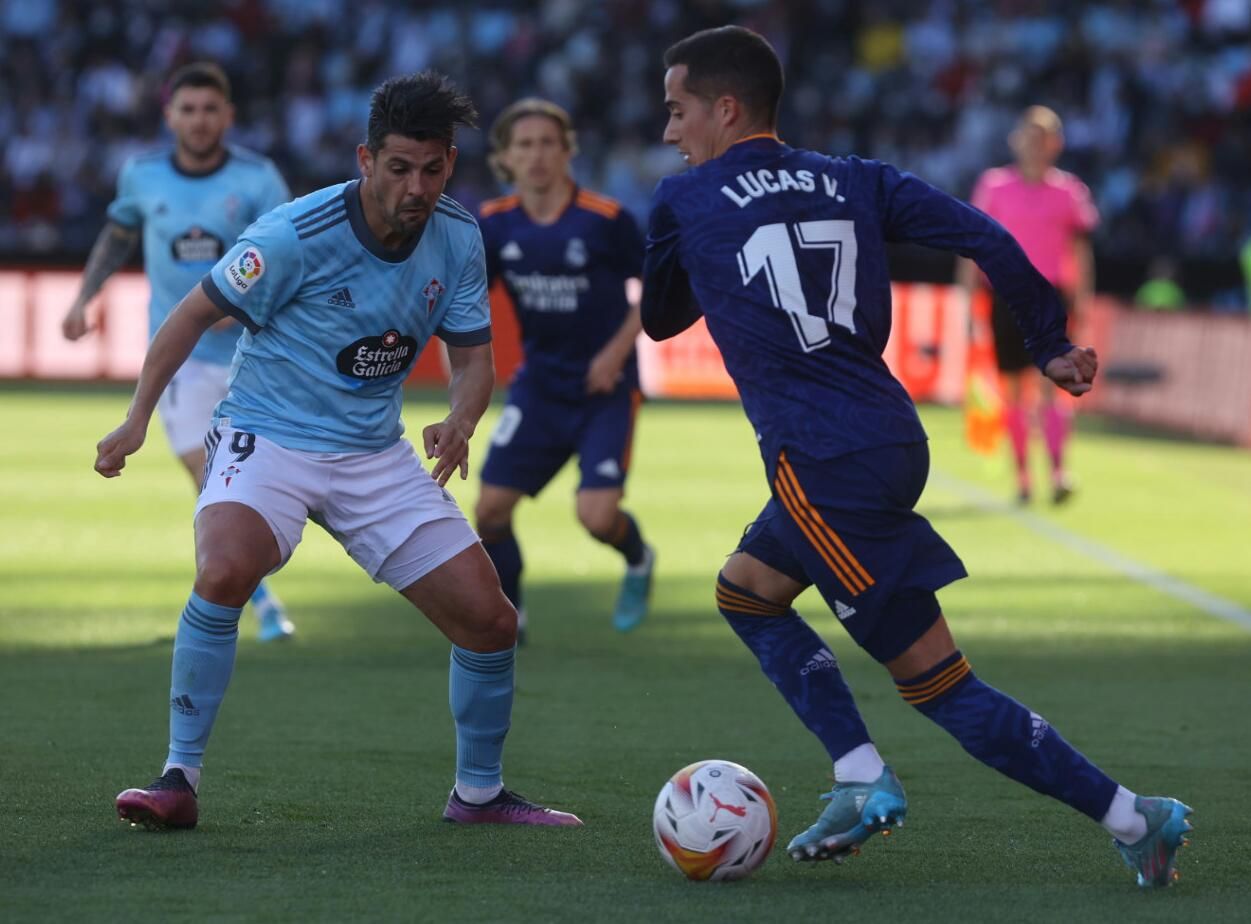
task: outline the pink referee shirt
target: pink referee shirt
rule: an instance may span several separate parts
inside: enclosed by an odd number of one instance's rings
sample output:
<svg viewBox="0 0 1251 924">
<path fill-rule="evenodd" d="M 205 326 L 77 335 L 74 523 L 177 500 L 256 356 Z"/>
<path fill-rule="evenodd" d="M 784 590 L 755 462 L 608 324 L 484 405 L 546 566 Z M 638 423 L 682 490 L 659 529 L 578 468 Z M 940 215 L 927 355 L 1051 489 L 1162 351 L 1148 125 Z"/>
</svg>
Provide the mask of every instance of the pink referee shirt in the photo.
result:
<svg viewBox="0 0 1251 924">
<path fill-rule="evenodd" d="M 1087 186 L 1074 175 L 1055 168 L 1050 169 L 1040 182 L 1027 182 L 1014 165 L 988 169 L 979 177 L 970 203 L 1001 223 L 1018 241 L 1034 266 L 1055 286 L 1070 290 L 1075 282 L 1075 268 L 1072 257 L 1072 245 L 1075 237 L 1086 235 L 1096 227 L 1100 218 Z"/>
</svg>

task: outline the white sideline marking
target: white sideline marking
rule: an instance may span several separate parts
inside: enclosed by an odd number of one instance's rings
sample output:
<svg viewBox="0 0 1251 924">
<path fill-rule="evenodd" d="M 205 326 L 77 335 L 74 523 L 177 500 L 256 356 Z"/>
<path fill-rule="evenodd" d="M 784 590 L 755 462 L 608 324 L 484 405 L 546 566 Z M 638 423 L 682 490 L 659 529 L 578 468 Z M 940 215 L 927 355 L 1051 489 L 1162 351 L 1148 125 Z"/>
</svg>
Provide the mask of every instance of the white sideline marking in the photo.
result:
<svg viewBox="0 0 1251 924">
<path fill-rule="evenodd" d="M 1036 533 L 1099 562 L 1131 579 L 1191 605 L 1208 614 L 1251 630 L 1251 613 L 1234 602 L 1211 593 L 1182 580 L 1135 561 L 1113 550 L 1058 525 L 1034 513 L 1011 506 L 980 487 L 942 472 L 931 470 L 931 479 L 938 487 L 956 494 L 980 508 L 1000 514 L 1005 514 Z"/>
</svg>

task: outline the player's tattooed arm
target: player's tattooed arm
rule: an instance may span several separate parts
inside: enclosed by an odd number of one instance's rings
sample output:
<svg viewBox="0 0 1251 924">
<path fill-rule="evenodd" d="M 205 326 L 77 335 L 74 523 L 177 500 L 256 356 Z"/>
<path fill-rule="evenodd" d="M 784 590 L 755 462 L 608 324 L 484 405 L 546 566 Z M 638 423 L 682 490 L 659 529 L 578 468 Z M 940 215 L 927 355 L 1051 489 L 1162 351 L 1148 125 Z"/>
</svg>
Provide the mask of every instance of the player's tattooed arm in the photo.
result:
<svg viewBox="0 0 1251 924">
<path fill-rule="evenodd" d="M 423 429 L 423 443 L 427 457 L 436 459 L 431 475 L 440 486 L 445 485 L 455 471 L 459 470 L 461 479 L 466 479 L 468 474 L 469 441 L 490 402 L 495 380 L 494 358 L 491 342 L 459 348 L 449 344 L 447 348 L 450 371 L 449 392 L 450 414 L 442 421 Z"/>
<path fill-rule="evenodd" d="M 102 230 L 94 244 L 86 266 L 78 295 L 63 320 L 62 327 L 64 336 L 70 340 L 78 340 L 90 330 L 86 315 L 86 308 L 110 276 L 124 265 L 134 250 L 139 238 L 139 229 L 129 227 L 110 220 Z"/>
</svg>

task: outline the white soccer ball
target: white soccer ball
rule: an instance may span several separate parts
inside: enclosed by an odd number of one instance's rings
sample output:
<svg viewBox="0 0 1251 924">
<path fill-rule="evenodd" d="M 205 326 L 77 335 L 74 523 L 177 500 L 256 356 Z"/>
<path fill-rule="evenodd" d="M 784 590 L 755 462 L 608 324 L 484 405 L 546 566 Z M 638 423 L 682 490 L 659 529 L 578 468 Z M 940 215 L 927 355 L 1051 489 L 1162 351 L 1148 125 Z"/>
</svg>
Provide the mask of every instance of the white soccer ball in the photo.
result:
<svg viewBox="0 0 1251 924">
<path fill-rule="evenodd" d="M 776 807 L 766 785 L 746 767 L 724 760 L 705 760 L 686 767 L 674 774 L 659 793 L 653 812 L 653 829 L 660 853 L 670 865 L 691 879 L 724 881 L 744 878 L 762 864 L 773 846 L 776 834 Z"/>
</svg>

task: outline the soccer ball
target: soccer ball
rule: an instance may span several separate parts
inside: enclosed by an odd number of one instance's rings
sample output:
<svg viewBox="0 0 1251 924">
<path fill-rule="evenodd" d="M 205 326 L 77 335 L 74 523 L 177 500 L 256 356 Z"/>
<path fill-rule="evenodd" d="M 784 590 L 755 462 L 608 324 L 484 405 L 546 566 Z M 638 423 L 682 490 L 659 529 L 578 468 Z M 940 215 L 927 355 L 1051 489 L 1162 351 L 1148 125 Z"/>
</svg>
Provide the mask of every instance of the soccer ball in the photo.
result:
<svg viewBox="0 0 1251 924">
<path fill-rule="evenodd" d="M 762 864 L 773 846 L 776 834 L 776 806 L 765 784 L 746 767 L 724 760 L 705 760 L 686 767 L 674 774 L 659 793 L 653 812 L 653 829 L 660 853 L 670 865 L 692 880 L 733 880 L 745 877 Z"/>
</svg>

